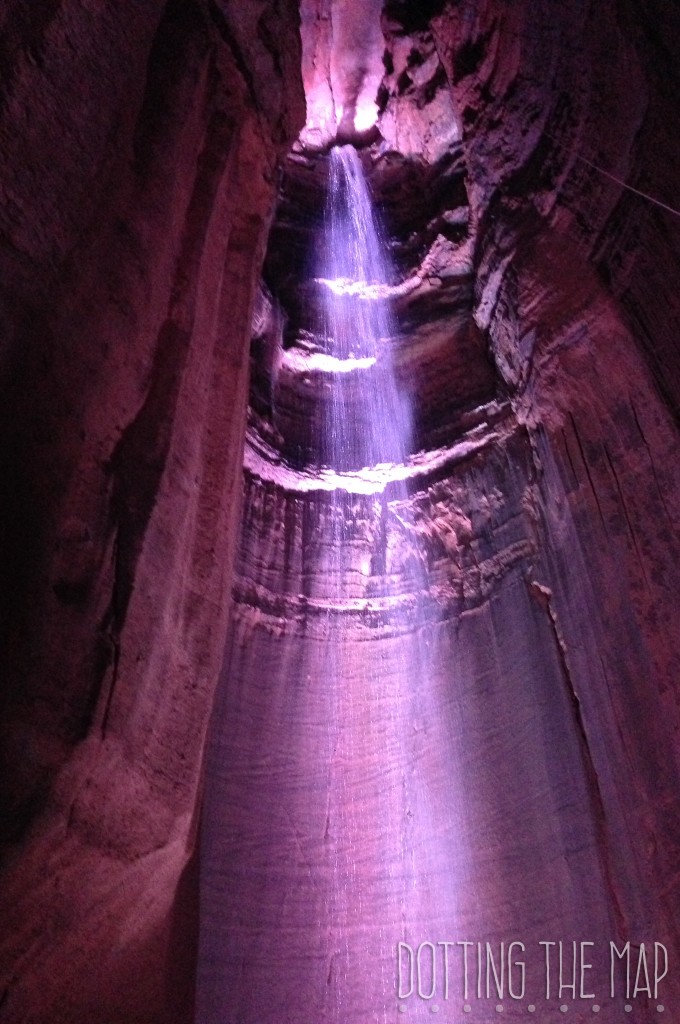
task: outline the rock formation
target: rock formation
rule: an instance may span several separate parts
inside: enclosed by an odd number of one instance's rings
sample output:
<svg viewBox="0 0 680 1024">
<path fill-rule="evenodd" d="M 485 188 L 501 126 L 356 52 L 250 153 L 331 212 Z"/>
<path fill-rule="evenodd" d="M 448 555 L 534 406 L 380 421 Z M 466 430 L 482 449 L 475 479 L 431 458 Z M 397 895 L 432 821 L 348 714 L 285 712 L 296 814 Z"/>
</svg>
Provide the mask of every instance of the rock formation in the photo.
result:
<svg viewBox="0 0 680 1024">
<path fill-rule="evenodd" d="M 3 923 L 0 1016 L 11 1021 L 126 1021 L 191 1019 L 173 988 L 193 975 L 182 947 L 192 936 L 176 905 L 182 873 L 192 853 L 205 731 L 226 636 L 235 530 L 239 519 L 251 308 L 275 194 L 276 162 L 305 121 L 295 3 L 104 3 L 92 7 L 69 1 L 56 5 L 6 4 L 2 14 L 4 96 L 1 118 L 3 375 L 2 462 L 6 501 L 3 513 Z M 172 914 L 179 913 L 175 953 Z"/>
<path fill-rule="evenodd" d="M 1 452 L 6 499 L 2 515 L 3 839 L 0 1022 L 190 1022 L 198 929 L 197 838 L 208 722 L 223 664 L 208 765 L 212 827 L 224 833 L 221 887 L 241 964 L 219 1019 L 261 1024 L 282 1020 L 365 1022 L 376 1009 L 375 962 L 343 985 L 337 974 L 342 940 L 395 908 L 384 822 L 417 835 L 428 813 L 436 824 L 418 879 L 423 923 L 459 921 L 460 935 L 425 933 L 418 938 L 660 941 L 678 958 L 678 593 L 680 589 L 678 435 L 680 394 L 675 273 L 680 257 L 674 123 L 680 17 L 664 0 L 385 3 L 363 31 L 351 4 L 321 0 L 215 0 L 88 7 L 70 0 L 35 11 L 14 0 L 0 14 L 5 94 L 0 110 L 2 401 Z M 398 374 L 414 397 L 415 429 L 404 508 L 393 491 L 380 500 L 358 478 L 344 511 L 349 560 L 340 567 L 351 594 L 336 647 L 377 681 L 374 722 L 385 725 L 387 757 L 377 762 L 370 738 L 340 736 L 334 763 L 322 729 L 340 695 L 308 671 L 329 648 L 318 609 L 333 592 L 328 493 L 319 471 L 316 428 L 325 382 L 318 368 L 318 298 L 309 264 L 323 203 L 328 145 L 354 139 L 390 240 L 397 276 L 390 288 L 400 329 L 393 340 Z M 365 902 L 328 907 L 316 882 L 329 848 L 348 858 L 328 806 L 332 763 L 344 766 L 369 810 L 389 788 L 385 770 L 407 779 L 414 825 L 397 803 L 356 852 Z M 404 633 L 429 645 L 431 678 L 391 692 Z M 680 998 L 680 975 L 672 969 L 663 992 L 670 1014 Z M 658 1019 L 655 1000 L 636 999 L 631 1021 Z M 357 710 L 365 699 L 357 670 L 351 698 Z"/>
</svg>

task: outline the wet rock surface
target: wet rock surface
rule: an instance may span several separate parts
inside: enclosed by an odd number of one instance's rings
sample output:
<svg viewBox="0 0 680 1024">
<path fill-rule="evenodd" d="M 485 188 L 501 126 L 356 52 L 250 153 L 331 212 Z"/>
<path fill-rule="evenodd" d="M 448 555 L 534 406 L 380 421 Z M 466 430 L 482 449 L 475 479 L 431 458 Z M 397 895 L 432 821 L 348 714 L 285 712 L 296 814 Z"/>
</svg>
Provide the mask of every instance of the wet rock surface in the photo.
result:
<svg viewBox="0 0 680 1024">
<path fill-rule="evenodd" d="M 205 733 L 226 635 L 235 533 L 240 511 L 241 450 L 248 382 L 247 346 L 253 300 L 275 194 L 276 161 L 304 122 L 296 4 L 168 3 L 85 5 L 67 2 L 38 9 L 7 3 L 1 15 L 4 93 L 0 112 L 2 389 L 0 456 L 5 500 L 2 515 L 2 851 L 0 970 L 0 1019 L 13 1022 L 146 1021 L 190 1020 L 196 894 L 184 910 Z"/>
</svg>

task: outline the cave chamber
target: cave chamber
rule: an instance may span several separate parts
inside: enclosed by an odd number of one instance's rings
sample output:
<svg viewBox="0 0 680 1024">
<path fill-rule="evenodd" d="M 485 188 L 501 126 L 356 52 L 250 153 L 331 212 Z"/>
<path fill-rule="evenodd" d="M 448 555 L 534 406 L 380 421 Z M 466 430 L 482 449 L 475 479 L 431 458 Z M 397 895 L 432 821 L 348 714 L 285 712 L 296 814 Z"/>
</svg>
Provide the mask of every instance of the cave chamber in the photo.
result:
<svg viewBox="0 0 680 1024">
<path fill-rule="evenodd" d="M 87 5 L 71 0 L 36 10 L 12 0 L 0 16 L 7 93 L 0 106 L 2 465 L 7 497 L 2 514 L 2 937 L 0 941 L 0 1022 L 42 1024 L 337 1024 L 438 1019 L 565 1014 L 569 1020 L 656 1020 L 680 1001 L 678 759 L 679 426 L 677 142 L 674 125 L 680 16 L 664 1 L 394 0 L 205 0 Z M 545 991 L 544 942 L 592 943 L 590 981 Z M 465 942 L 485 970 L 462 991 L 460 947 L 445 991 L 441 943 Z M 632 946 L 634 983 L 609 992 L 609 943 Z M 663 980 L 639 974 L 642 948 L 669 953 Z M 510 981 L 509 943 L 522 942 L 527 975 Z"/>
</svg>

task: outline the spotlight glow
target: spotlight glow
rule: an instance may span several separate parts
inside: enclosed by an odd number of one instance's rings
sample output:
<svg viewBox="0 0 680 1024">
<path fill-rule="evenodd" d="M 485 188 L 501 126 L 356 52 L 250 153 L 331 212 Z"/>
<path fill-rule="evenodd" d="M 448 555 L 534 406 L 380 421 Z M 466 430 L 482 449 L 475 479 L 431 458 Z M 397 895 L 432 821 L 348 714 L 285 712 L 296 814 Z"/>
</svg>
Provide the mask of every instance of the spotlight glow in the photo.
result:
<svg viewBox="0 0 680 1024">
<path fill-rule="evenodd" d="M 354 280 L 344 277 L 336 278 L 315 278 L 316 283 L 326 287 L 336 296 L 349 296 L 369 301 L 379 300 L 388 297 L 391 290 L 389 285 L 382 283 Z"/>
<path fill-rule="evenodd" d="M 369 356 L 357 357 L 349 356 L 342 358 L 326 353 L 320 352 L 305 353 L 298 350 L 291 350 L 284 355 L 284 365 L 293 372 L 303 374 L 316 372 L 330 374 L 350 373 L 361 370 L 367 370 L 376 364 L 377 360 L 376 356 Z"/>
<path fill-rule="evenodd" d="M 376 124 L 378 115 L 378 107 L 376 103 L 362 97 L 357 105 L 357 109 L 354 120 L 354 128 L 359 133 L 365 132 Z"/>
</svg>

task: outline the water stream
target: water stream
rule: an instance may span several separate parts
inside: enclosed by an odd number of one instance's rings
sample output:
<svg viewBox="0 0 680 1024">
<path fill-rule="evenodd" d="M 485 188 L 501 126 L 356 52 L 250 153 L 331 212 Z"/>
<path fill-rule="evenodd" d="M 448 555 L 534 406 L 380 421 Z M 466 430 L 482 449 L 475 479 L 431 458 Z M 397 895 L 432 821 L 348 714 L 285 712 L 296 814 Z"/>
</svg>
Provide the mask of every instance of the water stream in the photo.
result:
<svg viewBox="0 0 680 1024">
<path fill-rule="evenodd" d="M 367 467 L 404 461 L 411 444 L 411 420 L 409 403 L 398 387 L 390 342 L 396 334 L 390 301 L 382 292 L 393 276 L 386 245 L 381 235 L 359 157 L 354 147 L 348 146 L 331 151 L 329 183 L 324 237 L 320 246 L 320 262 L 324 328 L 323 342 L 329 355 L 338 360 L 323 418 L 322 457 L 327 466 L 334 470 Z M 357 378 L 367 378 L 359 384 L 361 398 L 356 400 Z"/>
<path fill-rule="evenodd" d="M 278 614 L 238 602 L 212 729 L 203 817 L 201 931 L 197 1020 L 202 1024 L 367 1024 L 401 1020 L 397 988 L 397 946 L 453 934 L 460 827 L 451 744 L 450 694 L 442 687 L 435 633 L 425 614 L 428 580 L 406 484 L 398 471 L 412 449 L 409 398 L 401 389 L 393 355 L 397 330 L 384 289 L 393 277 L 358 154 L 348 146 L 331 152 L 327 206 L 315 273 L 323 327 L 315 341 L 323 352 L 324 378 L 318 416 L 320 472 L 330 473 L 338 484 L 305 498 L 305 539 L 301 541 L 300 583 L 279 582 L 273 567 L 289 564 L 294 525 L 270 526 L 269 538 L 263 538 L 259 577 L 247 583 L 273 595 L 274 610 L 287 600 L 297 609 L 280 633 Z M 376 468 L 373 494 L 353 488 L 354 470 Z M 429 1003 L 411 1000 L 411 1019 L 429 1014 Z"/>
</svg>

